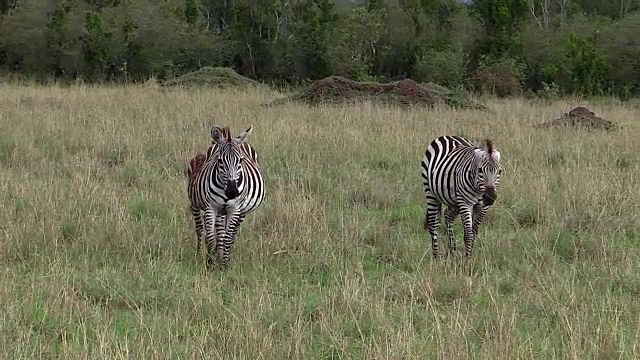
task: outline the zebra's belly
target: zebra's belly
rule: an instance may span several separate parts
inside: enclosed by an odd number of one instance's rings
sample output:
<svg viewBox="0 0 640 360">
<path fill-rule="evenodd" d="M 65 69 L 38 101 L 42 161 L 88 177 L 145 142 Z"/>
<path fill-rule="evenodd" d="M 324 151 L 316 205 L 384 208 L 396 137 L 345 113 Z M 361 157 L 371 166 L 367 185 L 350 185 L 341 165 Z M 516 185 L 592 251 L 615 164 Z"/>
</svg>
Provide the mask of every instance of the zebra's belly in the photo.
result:
<svg viewBox="0 0 640 360">
<path fill-rule="evenodd" d="M 442 204 L 446 205 L 447 206 L 457 206 L 457 202 L 455 196 L 451 196 L 450 194 L 445 193 L 438 197 L 438 198 Z"/>
<path fill-rule="evenodd" d="M 262 203 L 263 197 L 255 197 L 253 198 L 240 196 L 240 197 L 232 199 L 223 199 L 225 200 L 211 205 L 214 207 L 220 212 L 227 214 L 237 213 L 241 215 L 245 215 L 251 212 L 257 208 Z"/>
<path fill-rule="evenodd" d="M 262 194 L 258 196 L 258 195 L 250 197 L 243 197 L 242 200 L 235 204 L 233 204 L 237 207 L 238 211 L 244 214 L 250 213 L 259 207 L 263 201 L 264 197 L 264 194 Z"/>
<path fill-rule="evenodd" d="M 457 204 L 457 199 L 456 194 L 454 189 L 448 187 L 444 187 L 440 184 L 436 183 L 430 183 L 429 186 L 429 192 L 441 203 L 448 206 L 453 206 Z"/>
</svg>

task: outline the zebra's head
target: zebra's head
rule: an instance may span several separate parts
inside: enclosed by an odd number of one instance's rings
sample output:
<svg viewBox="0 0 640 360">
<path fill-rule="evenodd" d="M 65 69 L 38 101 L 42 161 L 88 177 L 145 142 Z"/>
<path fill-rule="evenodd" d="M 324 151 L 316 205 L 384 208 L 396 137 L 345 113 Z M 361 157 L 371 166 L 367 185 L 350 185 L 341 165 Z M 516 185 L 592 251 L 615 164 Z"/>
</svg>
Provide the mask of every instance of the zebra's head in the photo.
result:
<svg viewBox="0 0 640 360">
<path fill-rule="evenodd" d="M 500 164 L 500 152 L 494 148 L 492 141 L 487 139 L 480 150 L 476 150 L 476 162 L 478 171 L 477 182 L 480 189 L 483 194 L 482 199 L 485 205 L 490 206 L 495 202 L 500 181 L 500 175 L 502 171 Z"/>
<path fill-rule="evenodd" d="M 241 146 L 247 139 L 253 130 L 250 126 L 246 131 L 235 137 L 231 137 L 231 133 L 228 127 L 221 128 L 215 125 L 211 131 L 211 135 L 213 143 L 217 144 L 219 148 L 218 155 L 218 179 L 225 187 L 225 196 L 229 199 L 234 199 L 240 194 L 243 188 L 243 177 L 242 160 L 244 156 Z"/>
</svg>

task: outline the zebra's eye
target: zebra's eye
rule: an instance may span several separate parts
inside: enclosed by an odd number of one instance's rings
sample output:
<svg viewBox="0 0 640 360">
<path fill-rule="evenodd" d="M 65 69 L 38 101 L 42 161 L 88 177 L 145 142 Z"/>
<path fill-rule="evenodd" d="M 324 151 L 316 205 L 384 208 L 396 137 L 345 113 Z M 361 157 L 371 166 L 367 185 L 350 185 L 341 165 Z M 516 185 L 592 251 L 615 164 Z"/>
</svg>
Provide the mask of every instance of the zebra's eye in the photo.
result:
<svg viewBox="0 0 640 360">
<path fill-rule="evenodd" d="M 478 168 L 478 172 L 479 174 L 483 174 L 484 173 L 484 169 L 482 168 Z"/>
</svg>

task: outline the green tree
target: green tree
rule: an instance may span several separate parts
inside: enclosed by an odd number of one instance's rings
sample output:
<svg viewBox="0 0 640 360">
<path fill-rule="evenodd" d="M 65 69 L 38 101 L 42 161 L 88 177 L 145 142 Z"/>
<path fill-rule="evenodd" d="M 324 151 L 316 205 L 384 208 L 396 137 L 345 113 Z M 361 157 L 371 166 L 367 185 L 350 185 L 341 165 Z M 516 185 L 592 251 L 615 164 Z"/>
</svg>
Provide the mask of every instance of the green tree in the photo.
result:
<svg viewBox="0 0 640 360">
<path fill-rule="evenodd" d="M 623 19 L 613 23 L 603 28 L 596 39 L 598 48 L 599 48 L 606 64 L 606 69 L 607 73 L 605 77 L 613 92 L 625 98 L 640 95 L 640 36 L 640 11 L 627 16 Z"/>
<path fill-rule="evenodd" d="M 468 60 L 468 54 L 461 48 L 454 47 L 444 50 L 438 50 L 432 49 L 428 50 L 422 55 L 417 60 L 414 71 L 415 79 L 425 82 L 432 82 L 446 87 L 455 88 L 462 84 L 466 73 L 466 68 Z"/>
<path fill-rule="evenodd" d="M 17 5 L 17 0 L 0 0 L 0 14 L 7 14 L 10 10 L 15 8 Z"/>
<path fill-rule="evenodd" d="M 596 45 L 596 38 L 595 34 L 588 36 L 579 36 L 575 33 L 571 33 L 566 42 L 566 57 L 569 62 L 569 66 L 573 75 L 571 85 L 571 89 L 573 93 L 588 95 L 601 95 L 603 91 L 604 77 L 606 73 L 604 57 L 602 51 Z"/>
<path fill-rule="evenodd" d="M 473 8 L 484 30 L 484 34 L 479 43 L 479 50 L 481 54 L 498 58 L 519 58 L 521 54 L 522 44 L 520 35 L 522 26 L 527 16 L 527 0 L 475 0 Z"/>
<path fill-rule="evenodd" d="M 286 14 L 287 21 L 282 21 L 280 25 L 281 29 L 278 38 L 271 48 L 274 60 L 273 67 L 274 78 L 279 80 L 297 83 L 305 79 L 315 79 L 330 76 L 330 69 L 327 60 L 327 34 L 331 28 L 333 3 L 328 0 L 305 0 L 297 3 L 283 10 Z"/>
<path fill-rule="evenodd" d="M 376 51 L 378 51 L 382 32 L 382 22 L 383 10 L 379 11 L 368 12 L 365 7 L 357 7 L 348 12 L 345 17 L 341 19 L 331 33 L 329 38 L 328 55 L 330 61 L 333 74 L 348 77 L 355 80 L 362 80 L 369 79 Z"/>
<path fill-rule="evenodd" d="M 86 11 L 85 28 L 85 32 L 82 37 L 84 48 L 85 60 L 90 70 L 90 78 L 104 80 L 104 75 L 106 75 L 107 66 L 111 59 L 111 51 L 108 40 L 111 34 L 106 32 L 103 27 L 102 20 L 97 12 L 90 10 Z"/>
<path fill-rule="evenodd" d="M 187 23 L 191 25 L 195 25 L 200 19 L 200 6 L 201 8 L 200 0 L 185 0 L 185 6 L 184 13 Z"/>
</svg>

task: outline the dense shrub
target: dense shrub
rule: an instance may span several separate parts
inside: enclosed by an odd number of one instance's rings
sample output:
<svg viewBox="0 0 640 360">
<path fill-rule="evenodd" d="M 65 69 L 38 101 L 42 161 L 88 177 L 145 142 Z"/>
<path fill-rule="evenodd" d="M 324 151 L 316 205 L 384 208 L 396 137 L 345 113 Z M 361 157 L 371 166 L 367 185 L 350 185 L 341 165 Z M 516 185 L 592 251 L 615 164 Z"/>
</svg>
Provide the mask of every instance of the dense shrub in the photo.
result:
<svg viewBox="0 0 640 360">
<path fill-rule="evenodd" d="M 523 74 L 522 65 L 513 59 L 493 59 L 485 57 L 480 59 L 478 68 L 473 72 L 472 80 L 473 88 L 480 93 L 489 93 L 500 97 L 504 97 L 518 95 L 522 93 L 521 82 Z"/>
<path fill-rule="evenodd" d="M 596 95 L 617 95 L 628 98 L 640 94 L 640 14 L 637 4 L 631 2 L 616 9 L 604 3 L 574 1 L 568 6 L 536 1 L 533 8 L 527 0 L 477 0 L 472 3 L 450 0 L 368 1 L 365 7 L 346 0 L 302 0 L 294 2 L 236 0 L 232 1 L 168 0 L 162 2 L 147 0 L 118 1 L 114 0 L 7 0 L 0 8 L 0 70 L 43 79 L 84 79 L 90 81 L 136 81 L 154 77 L 168 79 L 208 66 L 232 68 L 241 75 L 261 81 L 298 84 L 333 75 L 345 76 L 355 80 L 394 80 L 410 76 L 418 81 L 438 83 L 452 88 L 461 87 L 508 96 L 526 92 L 557 96 L 569 94 Z"/>
</svg>

